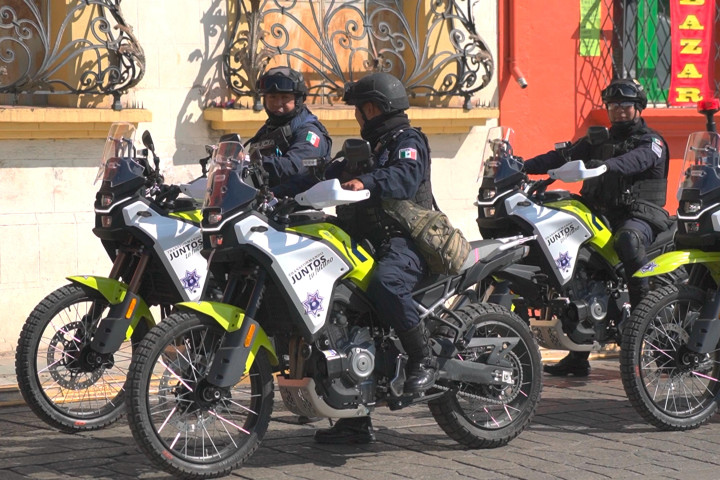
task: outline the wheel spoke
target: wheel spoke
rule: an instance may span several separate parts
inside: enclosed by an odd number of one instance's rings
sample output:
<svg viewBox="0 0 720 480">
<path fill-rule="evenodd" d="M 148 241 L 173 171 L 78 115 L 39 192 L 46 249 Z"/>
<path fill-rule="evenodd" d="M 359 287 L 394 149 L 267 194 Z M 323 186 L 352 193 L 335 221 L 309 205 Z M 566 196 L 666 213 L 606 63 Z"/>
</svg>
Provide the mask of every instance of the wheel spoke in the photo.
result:
<svg viewBox="0 0 720 480">
<path fill-rule="evenodd" d="M 670 286 L 652 293 L 633 311 L 631 334 L 628 348 L 624 344 L 621 359 L 623 384 L 633 405 L 643 417 L 659 428 L 668 430 L 693 428 L 707 420 L 716 409 L 715 399 L 720 393 L 718 354 L 716 350 L 703 356 L 690 351 L 687 346 L 694 321 L 698 318 L 705 299 L 705 292 L 692 286 Z"/>
<path fill-rule="evenodd" d="M 205 476 L 212 468 L 228 469 L 227 461 L 231 456 L 234 462 L 241 462 L 244 458 L 238 455 L 239 450 L 251 453 L 264 434 L 272 407 L 272 377 L 267 358 L 264 354 L 256 356 L 250 374 L 233 387 L 221 388 L 211 385 L 205 377 L 220 346 L 225 332 L 218 325 L 203 323 L 192 313 L 171 314 L 139 344 L 139 352 L 132 365 L 129 375 L 130 392 L 133 397 L 143 396 L 130 403 L 130 426 L 136 439 L 153 459 L 170 467 L 177 461 L 183 463 L 182 472 L 195 468 Z M 174 466 L 169 472 L 178 473 Z"/>
<path fill-rule="evenodd" d="M 76 285 L 68 285 L 53 292 L 40 302 L 28 318 L 20 337 L 17 357 L 22 359 L 18 374 L 18 383 L 33 411 L 42 419 L 51 425 L 66 431 L 91 430 L 103 427 L 116 421 L 123 412 L 124 398 L 123 388 L 131 356 L 131 347 L 129 343 L 123 345 L 120 350 L 106 359 L 100 364 L 89 362 L 83 357 L 83 349 L 87 349 L 92 334 L 89 330 L 108 308 L 108 302 L 97 293 L 89 293 Z"/>
</svg>

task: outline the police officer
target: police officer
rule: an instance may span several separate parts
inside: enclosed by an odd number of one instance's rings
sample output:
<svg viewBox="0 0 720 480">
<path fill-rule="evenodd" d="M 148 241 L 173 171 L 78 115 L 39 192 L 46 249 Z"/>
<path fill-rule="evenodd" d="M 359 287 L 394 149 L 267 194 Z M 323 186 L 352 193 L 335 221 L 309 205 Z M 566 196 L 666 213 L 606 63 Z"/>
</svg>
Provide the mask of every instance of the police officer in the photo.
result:
<svg viewBox="0 0 720 480">
<path fill-rule="evenodd" d="M 425 261 L 401 226 L 382 210 L 382 198 L 411 199 L 428 209 L 432 206 L 429 145 L 426 136 L 418 130 L 411 127 L 405 111 L 409 106 L 408 96 L 402 83 L 395 76 L 385 73 L 374 73 L 346 86 L 343 99 L 347 104 L 355 106 L 355 117 L 361 128 L 361 136 L 372 146 L 374 163 L 371 167 L 359 172 L 344 172 L 340 177 L 342 188 L 350 190 L 368 189 L 372 196 L 367 200 L 335 209 L 338 216 L 354 238 L 369 240 L 375 250 L 376 266 L 368 288 L 368 295 L 376 306 L 380 321 L 394 328 L 408 356 L 404 392 L 421 392 L 431 387 L 436 380 L 436 368 L 431 352 L 427 332 L 412 301 L 411 292 L 424 276 L 427 269 Z M 332 428 L 316 431 L 315 440 L 321 443 L 366 443 L 375 441 L 369 416 L 339 420 Z"/>
<path fill-rule="evenodd" d="M 647 279 L 636 279 L 631 275 L 647 262 L 646 249 L 660 231 L 669 228 L 668 215 L 664 209 L 669 165 L 669 153 L 666 143 L 660 134 L 647 126 L 641 114 L 647 103 L 646 93 L 641 84 L 632 79 L 614 79 L 601 93 L 611 124 L 609 139 L 598 145 L 593 144 L 585 136 L 569 148 L 568 153 L 571 160 L 584 159 L 586 167 L 593 168 L 604 164 L 608 171 L 601 176 L 585 180 L 580 193 L 593 209 L 606 217 L 614 233 L 614 246 L 624 266 L 624 273 L 628 286 L 631 309 L 635 307 L 649 291 Z M 588 360 L 589 352 L 571 352 L 557 364 L 544 366 L 544 371 L 552 375 L 563 375 L 588 376 L 590 368 Z M 559 167 L 566 161 L 558 151 L 552 151 L 525 161 L 525 171 L 530 174 L 545 173 L 550 169 Z"/>
<path fill-rule="evenodd" d="M 268 117 L 266 122 L 246 144 L 251 157 L 262 161 L 264 168 L 269 174 L 270 187 L 275 195 L 280 197 L 299 193 L 311 186 L 314 180 L 302 163 L 303 159 L 329 157 L 331 152 L 332 142 L 328 132 L 319 120 L 304 104 L 308 91 L 302 74 L 287 67 L 277 67 L 268 70 L 257 82 L 257 90 L 263 95 L 263 104 Z"/>
</svg>

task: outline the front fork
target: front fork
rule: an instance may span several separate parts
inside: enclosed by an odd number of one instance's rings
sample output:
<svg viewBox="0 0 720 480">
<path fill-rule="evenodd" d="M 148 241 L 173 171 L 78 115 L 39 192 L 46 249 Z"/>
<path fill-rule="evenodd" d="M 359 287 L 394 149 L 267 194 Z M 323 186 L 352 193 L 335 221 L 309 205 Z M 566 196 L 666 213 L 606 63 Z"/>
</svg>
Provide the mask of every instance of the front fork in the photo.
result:
<svg viewBox="0 0 720 480">
<path fill-rule="evenodd" d="M 138 292 L 151 257 L 150 253 L 142 252 L 124 296 L 120 302 L 111 306 L 107 316 L 100 321 L 91 344 L 91 348 L 100 354 L 107 355 L 115 353 L 131 334 L 132 319 L 139 318 L 135 315 L 139 305 L 145 304 L 143 299 L 139 297 Z M 110 278 L 118 279 L 127 255 L 120 251 L 114 263 Z"/>
<path fill-rule="evenodd" d="M 692 352 L 701 354 L 705 354 L 715 350 L 720 339 L 720 291 L 717 290 L 709 296 L 700 313 L 698 318 L 693 324 L 687 345 L 687 348 Z"/>
<path fill-rule="evenodd" d="M 230 387 L 236 384 L 243 376 L 248 367 L 248 360 L 253 353 L 254 343 L 258 335 L 264 333 L 254 318 L 256 316 L 265 286 L 266 274 L 264 268 L 257 271 L 256 281 L 251 292 L 250 292 L 246 310 L 242 316 L 240 328 L 230 332 L 225 335 L 215 355 L 208 371 L 207 380 L 210 384 L 219 387 Z M 240 283 L 234 276 L 228 283 L 225 289 L 222 300 L 225 305 L 230 304 L 236 296 Z"/>
<path fill-rule="evenodd" d="M 147 318 L 152 322 L 152 316 L 145 302 L 137 293 L 142 283 L 143 277 L 150 259 L 150 254 L 142 253 L 129 285 L 125 285 L 119 280 L 121 273 L 126 267 L 126 263 L 131 260 L 130 254 L 120 249 L 115 259 L 109 277 L 90 277 L 82 276 L 68 277 L 73 282 L 98 291 L 110 305 L 108 313 L 104 318 L 100 319 L 90 344 L 87 348 L 87 356 L 93 358 L 95 365 L 105 363 L 120 347 L 124 341 L 128 340 L 141 318 Z"/>
</svg>

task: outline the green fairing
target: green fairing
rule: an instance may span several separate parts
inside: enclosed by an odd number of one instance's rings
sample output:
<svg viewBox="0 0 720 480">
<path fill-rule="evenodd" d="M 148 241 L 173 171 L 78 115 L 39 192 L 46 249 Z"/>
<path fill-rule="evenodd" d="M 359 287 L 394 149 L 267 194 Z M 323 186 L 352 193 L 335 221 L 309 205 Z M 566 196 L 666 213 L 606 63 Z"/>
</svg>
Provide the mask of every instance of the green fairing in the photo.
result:
<svg viewBox="0 0 720 480">
<path fill-rule="evenodd" d="M 93 276 L 72 276 L 66 278 L 70 281 L 93 289 L 99 292 L 110 304 L 115 305 L 122 302 L 127 291 L 127 285 L 115 279 Z M 130 339 L 134 330 L 141 318 L 145 318 L 149 323 L 149 327 L 156 325 L 154 318 L 148 306 L 142 298 L 138 297 L 139 301 L 133 312 L 133 317 L 130 322 L 130 325 L 126 334 L 126 341 Z"/>
<path fill-rule="evenodd" d="M 720 279 L 720 252 L 707 252 L 700 250 L 681 250 L 666 253 L 658 256 L 634 273 L 634 277 L 642 278 L 656 276 L 670 272 L 684 265 L 701 263 L 705 264 L 716 282 Z"/>
<path fill-rule="evenodd" d="M 179 308 L 185 308 L 205 315 L 215 320 L 222 328 L 228 332 L 233 332 L 240 328 L 245 317 L 245 312 L 240 308 L 230 305 L 217 302 L 202 301 L 200 302 L 182 302 L 175 305 Z M 270 357 L 271 364 L 275 366 L 279 364 L 279 360 L 272 344 L 267 335 L 260 326 L 255 334 L 252 345 L 250 347 L 251 351 L 245 367 L 245 372 L 248 372 L 260 347 L 264 347 L 267 351 Z"/>
</svg>

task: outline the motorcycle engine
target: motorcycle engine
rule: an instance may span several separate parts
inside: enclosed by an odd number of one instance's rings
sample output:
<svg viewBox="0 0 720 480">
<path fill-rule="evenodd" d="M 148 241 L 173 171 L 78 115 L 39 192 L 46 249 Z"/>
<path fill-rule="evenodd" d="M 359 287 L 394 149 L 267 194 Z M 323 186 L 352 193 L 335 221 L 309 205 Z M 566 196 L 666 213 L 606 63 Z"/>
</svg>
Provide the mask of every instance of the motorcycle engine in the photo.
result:
<svg viewBox="0 0 720 480">
<path fill-rule="evenodd" d="M 375 394 L 375 380 L 373 373 L 375 366 L 375 344 L 368 327 L 349 327 L 346 335 L 330 335 L 329 338 L 332 348 L 319 351 L 321 356 L 318 360 L 318 372 L 322 372 L 321 378 L 316 378 L 316 382 L 324 387 L 326 400 L 329 405 L 335 408 L 348 408 L 360 404 L 373 403 Z"/>
<path fill-rule="evenodd" d="M 608 313 L 611 303 L 611 288 L 606 281 L 588 278 L 587 269 L 579 269 L 572 283 L 572 293 L 568 313 L 568 322 L 563 322 L 563 329 L 573 341 L 580 344 L 589 343 L 596 341 L 604 341 L 609 320 Z"/>
</svg>

